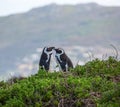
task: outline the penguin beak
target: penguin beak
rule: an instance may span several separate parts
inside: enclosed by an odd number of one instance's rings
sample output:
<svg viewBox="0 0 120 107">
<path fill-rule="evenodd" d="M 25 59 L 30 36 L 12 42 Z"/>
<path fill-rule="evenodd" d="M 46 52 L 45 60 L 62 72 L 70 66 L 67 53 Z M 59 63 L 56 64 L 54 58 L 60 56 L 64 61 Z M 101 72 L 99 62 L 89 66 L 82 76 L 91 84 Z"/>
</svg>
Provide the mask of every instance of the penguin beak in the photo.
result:
<svg viewBox="0 0 120 107">
<path fill-rule="evenodd" d="M 59 49 L 58 48 L 54 48 L 55 51 Z"/>
<path fill-rule="evenodd" d="M 56 49 L 54 46 L 53 48 L 54 52 Z"/>
<path fill-rule="evenodd" d="M 55 49 L 55 47 L 49 47 L 50 51 L 51 50 Z"/>
<path fill-rule="evenodd" d="M 53 49 L 57 54 L 58 49 L 59 48 L 55 48 Z"/>
<path fill-rule="evenodd" d="M 56 50 L 55 49 L 55 47 L 51 47 L 52 51 Z"/>
<path fill-rule="evenodd" d="M 55 47 L 52 47 L 52 49 L 55 49 Z"/>
</svg>

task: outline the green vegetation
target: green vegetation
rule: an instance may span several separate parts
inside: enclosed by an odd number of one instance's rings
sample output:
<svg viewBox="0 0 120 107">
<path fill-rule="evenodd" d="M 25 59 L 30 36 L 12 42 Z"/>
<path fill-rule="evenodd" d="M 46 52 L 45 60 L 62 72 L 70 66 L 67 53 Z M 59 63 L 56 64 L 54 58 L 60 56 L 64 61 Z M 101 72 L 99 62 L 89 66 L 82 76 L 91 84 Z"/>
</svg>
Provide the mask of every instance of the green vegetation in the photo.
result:
<svg viewBox="0 0 120 107">
<path fill-rule="evenodd" d="M 102 60 L 96 59 L 85 64 L 85 65 L 76 67 L 69 72 L 64 73 L 60 72 L 48 73 L 43 70 L 39 70 L 38 73 L 27 78 L 13 78 L 7 81 L 8 82 L 1 81 L 0 84 L 0 107 L 52 107 L 120 107 L 120 61 L 119 61 L 112 57 L 109 57 L 109 59 L 104 61 Z"/>
</svg>

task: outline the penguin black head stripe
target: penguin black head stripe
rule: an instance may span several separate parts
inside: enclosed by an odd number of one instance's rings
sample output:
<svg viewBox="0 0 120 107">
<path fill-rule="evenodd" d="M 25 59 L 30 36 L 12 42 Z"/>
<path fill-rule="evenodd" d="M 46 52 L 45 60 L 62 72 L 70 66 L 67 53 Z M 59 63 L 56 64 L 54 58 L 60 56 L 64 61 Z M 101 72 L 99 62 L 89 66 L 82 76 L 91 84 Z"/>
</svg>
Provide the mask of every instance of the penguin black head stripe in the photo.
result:
<svg viewBox="0 0 120 107">
<path fill-rule="evenodd" d="M 42 52 L 41 57 L 39 62 L 39 66 L 41 69 L 45 69 L 47 72 L 49 69 L 50 63 L 52 52 L 55 47 L 44 47 L 43 51 Z"/>
<path fill-rule="evenodd" d="M 62 70 L 63 71 L 67 71 L 67 69 L 70 70 L 68 69 L 73 68 L 73 66 L 72 62 L 69 57 L 68 57 L 63 49 L 59 48 L 56 48 L 54 49 L 56 53 L 55 55 L 56 59 L 60 66 Z"/>
</svg>

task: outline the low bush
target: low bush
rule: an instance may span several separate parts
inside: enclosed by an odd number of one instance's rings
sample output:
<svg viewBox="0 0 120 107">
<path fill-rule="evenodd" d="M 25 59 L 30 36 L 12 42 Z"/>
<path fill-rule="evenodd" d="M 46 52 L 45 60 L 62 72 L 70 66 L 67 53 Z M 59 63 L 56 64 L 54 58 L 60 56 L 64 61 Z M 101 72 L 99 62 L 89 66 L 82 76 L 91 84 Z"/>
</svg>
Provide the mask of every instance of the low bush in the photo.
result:
<svg viewBox="0 0 120 107">
<path fill-rule="evenodd" d="M 120 61 L 117 60 L 112 57 L 111 56 L 108 60 L 102 61 L 98 59 L 88 62 L 85 65 L 81 66 L 80 65 L 75 67 L 75 68 L 70 71 L 65 73 L 63 72 L 56 72 L 52 73 L 46 72 L 43 70 L 39 70 L 38 73 L 27 78 L 20 78 L 16 79 L 13 78 L 6 82 L 2 81 L 0 83 L 0 107 L 120 107 Z M 12 83 L 8 81 L 12 80 Z"/>
</svg>

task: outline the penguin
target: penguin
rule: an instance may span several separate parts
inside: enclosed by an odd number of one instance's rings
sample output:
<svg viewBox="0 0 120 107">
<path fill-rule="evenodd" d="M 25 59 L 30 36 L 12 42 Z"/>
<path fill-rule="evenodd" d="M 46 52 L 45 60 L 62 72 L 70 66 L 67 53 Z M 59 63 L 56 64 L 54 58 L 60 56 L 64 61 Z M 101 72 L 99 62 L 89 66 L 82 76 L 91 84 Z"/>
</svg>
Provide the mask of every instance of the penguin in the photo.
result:
<svg viewBox="0 0 120 107">
<path fill-rule="evenodd" d="M 69 57 L 66 55 L 65 51 L 61 48 L 56 48 L 54 49 L 56 53 L 55 52 L 55 57 L 57 61 L 58 65 L 59 65 L 63 72 L 69 71 L 71 67 L 72 68 L 73 68 L 73 64 Z"/>
<path fill-rule="evenodd" d="M 41 55 L 39 62 L 39 68 L 41 69 L 45 69 L 47 72 L 49 70 L 51 57 L 53 50 L 55 47 L 44 47 L 44 48 Z"/>
</svg>

